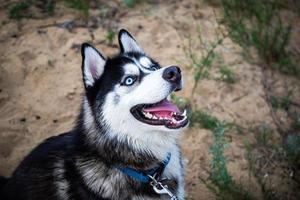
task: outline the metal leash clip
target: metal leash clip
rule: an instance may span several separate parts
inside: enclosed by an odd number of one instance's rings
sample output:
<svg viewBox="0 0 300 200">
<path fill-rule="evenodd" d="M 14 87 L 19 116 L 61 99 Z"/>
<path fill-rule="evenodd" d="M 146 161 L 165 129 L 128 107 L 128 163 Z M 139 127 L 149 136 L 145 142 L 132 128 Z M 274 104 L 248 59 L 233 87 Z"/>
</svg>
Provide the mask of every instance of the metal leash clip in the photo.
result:
<svg viewBox="0 0 300 200">
<path fill-rule="evenodd" d="M 154 175 L 152 176 L 148 175 L 148 176 L 152 181 L 151 180 L 150 184 L 153 188 L 154 191 L 158 194 L 165 194 L 169 195 L 170 199 L 173 200 L 178 200 L 178 198 L 169 190 L 167 185 L 162 185 L 162 183 L 154 178 L 156 176 Z"/>
</svg>

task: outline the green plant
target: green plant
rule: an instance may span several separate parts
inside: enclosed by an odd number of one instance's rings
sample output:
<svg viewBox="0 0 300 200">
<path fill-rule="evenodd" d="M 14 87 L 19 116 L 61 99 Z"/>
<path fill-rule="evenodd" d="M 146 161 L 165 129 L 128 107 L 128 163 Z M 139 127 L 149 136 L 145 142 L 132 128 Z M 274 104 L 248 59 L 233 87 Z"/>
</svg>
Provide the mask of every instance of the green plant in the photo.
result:
<svg viewBox="0 0 300 200">
<path fill-rule="evenodd" d="M 22 18 L 29 18 L 34 16 L 34 14 L 28 10 L 32 7 L 34 7 L 43 12 L 45 12 L 49 15 L 53 15 L 54 13 L 55 7 L 57 0 L 46 0 L 42 1 L 32 0 L 25 0 L 15 3 L 12 4 L 9 9 L 9 17 L 13 19 L 17 19 L 18 20 Z"/>
<path fill-rule="evenodd" d="M 122 3 L 127 7 L 132 7 L 130 8 L 134 7 L 134 6 L 137 2 L 137 0 L 122 0 Z"/>
<path fill-rule="evenodd" d="M 220 121 L 215 117 L 203 111 L 199 110 L 191 110 L 189 113 L 190 126 L 195 126 L 193 125 L 199 124 L 202 128 L 206 129 L 211 130 L 213 131 L 220 123 Z"/>
<path fill-rule="evenodd" d="M 17 19 L 18 20 L 24 17 L 25 16 L 27 16 L 23 13 L 26 11 L 27 11 L 32 4 L 32 2 L 30 1 L 24 1 L 26 0 L 12 4 L 10 8 L 9 9 L 9 17 L 13 19 Z"/>
<path fill-rule="evenodd" d="M 282 109 L 287 110 L 289 108 L 290 104 L 290 98 L 292 93 L 290 91 L 286 96 L 282 97 L 278 97 L 271 95 L 270 98 L 270 102 L 272 107 L 276 109 Z"/>
<path fill-rule="evenodd" d="M 45 9 L 48 14 L 49 15 L 53 15 L 54 13 L 55 6 L 56 2 L 55 0 L 47 0 L 45 6 L 44 4 L 45 8 Z"/>
<path fill-rule="evenodd" d="M 213 143 L 209 149 L 210 154 L 212 154 L 211 167 L 211 172 L 209 180 L 200 179 L 207 187 L 209 189 L 217 195 L 218 199 L 228 200 L 229 199 L 236 200 L 234 199 L 250 200 L 254 199 L 252 195 L 245 190 L 240 186 L 236 185 L 232 178 L 229 174 L 226 166 L 227 162 L 226 156 L 224 154 L 225 150 L 229 145 L 225 137 L 225 133 L 230 129 L 239 127 L 233 123 L 227 123 L 219 121 L 217 118 L 199 110 L 191 110 L 189 116 L 190 124 L 194 125 L 197 124 L 204 128 L 212 131 L 213 135 Z"/>
<path fill-rule="evenodd" d="M 255 160 L 252 152 L 253 150 L 253 146 L 248 142 L 250 141 L 244 140 L 244 146 L 246 151 L 246 155 L 245 156 L 248 161 L 250 169 L 249 174 L 249 178 L 250 176 L 251 171 L 253 172 L 255 169 Z"/>
<path fill-rule="evenodd" d="M 65 4 L 68 5 L 68 6 L 81 12 L 85 18 L 87 18 L 89 14 L 90 0 L 62 0 L 67 3 Z"/>
<path fill-rule="evenodd" d="M 221 75 L 221 80 L 230 84 L 232 84 L 236 82 L 236 78 L 234 73 L 233 73 L 231 69 L 230 69 L 224 65 L 222 65 L 221 67 L 220 65 L 219 72 Z"/>
<path fill-rule="evenodd" d="M 225 137 L 225 133 L 229 130 L 228 124 L 223 122 L 218 122 L 213 132 L 214 139 L 213 140 L 213 144 L 211 145 L 209 150 L 212 155 L 211 168 L 210 180 L 218 187 L 218 194 L 219 199 L 226 200 L 230 199 L 235 200 L 239 199 L 240 200 L 251 200 L 255 198 L 243 188 L 235 183 L 232 178 L 229 174 L 227 168 L 227 159 L 224 153 L 225 150 L 229 145 Z"/>
<path fill-rule="evenodd" d="M 147 0 L 122 0 L 122 3 L 127 7 L 133 8 L 135 5 L 146 1 Z"/>
<path fill-rule="evenodd" d="M 209 72 L 213 64 L 213 63 L 217 61 L 219 57 L 215 50 L 218 46 L 222 44 L 223 41 L 226 36 L 218 34 L 216 40 L 212 42 L 208 42 L 203 40 L 203 38 L 201 34 L 201 30 L 199 29 L 198 31 L 197 40 L 189 36 L 188 40 L 188 44 L 184 49 L 186 55 L 189 59 L 190 61 L 190 65 L 193 67 L 194 71 L 194 85 L 192 91 L 192 96 L 198 84 L 201 80 L 209 77 Z M 199 41 L 197 42 L 199 46 L 200 47 L 195 47 L 195 41 Z M 200 49 L 200 53 L 199 55 L 199 51 Z"/>
<path fill-rule="evenodd" d="M 224 154 L 224 150 L 228 147 L 228 144 L 225 138 L 225 133 L 227 130 L 226 124 L 218 122 L 215 127 L 213 131 L 214 140 L 212 145 L 211 145 L 209 150 L 212 155 L 211 168 L 211 172 L 210 179 L 221 189 L 225 189 L 229 187 L 232 183 L 232 179 L 227 170 L 226 164 L 227 160 Z"/>
<path fill-rule="evenodd" d="M 47 63 L 48 63 L 48 66 L 53 67 L 54 67 L 54 61 L 49 59 Z"/>
<path fill-rule="evenodd" d="M 292 60 L 292 53 L 285 48 L 288 46 L 292 27 L 283 22 L 280 16 L 280 5 L 284 0 L 242 0 L 244 1 L 236 0 L 219 0 L 222 10 L 222 23 L 226 26 L 229 31 L 229 35 L 232 40 L 236 42 L 244 48 L 245 52 L 248 52 L 249 47 L 254 47 L 263 62 L 272 68 L 286 74 L 300 76 L 300 70 L 299 65 L 296 65 Z"/>
<path fill-rule="evenodd" d="M 292 122 L 291 126 L 293 130 L 298 131 L 300 131 L 300 118 L 296 119 L 295 118 Z"/>
<path fill-rule="evenodd" d="M 262 145 L 263 146 L 268 146 L 269 144 L 269 140 L 271 139 L 272 131 L 271 126 L 270 128 L 269 124 L 265 123 L 261 123 L 257 128 L 257 134 L 258 132 L 257 139 L 258 144 Z"/>
<path fill-rule="evenodd" d="M 109 45 L 112 45 L 115 38 L 116 34 L 114 31 L 110 30 L 108 30 L 106 36 L 105 37 Z"/>
<path fill-rule="evenodd" d="M 285 149 L 289 157 L 296 161 L 298 160 L 298 166 L 300 163 L 300 135 L 289 135 L 286 140 L 285 145 Z"/>
</svg>

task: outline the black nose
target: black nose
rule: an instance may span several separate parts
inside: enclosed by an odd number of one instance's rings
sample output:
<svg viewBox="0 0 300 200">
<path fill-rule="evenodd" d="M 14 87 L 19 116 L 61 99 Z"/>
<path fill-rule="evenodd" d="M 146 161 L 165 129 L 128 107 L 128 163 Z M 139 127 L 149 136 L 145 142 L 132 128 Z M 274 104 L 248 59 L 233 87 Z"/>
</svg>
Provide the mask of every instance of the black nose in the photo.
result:
<svg viewBox="0 0 300 200">
<path fill-rule="evenodd" d="M 167 68 L 166 68 L 163 73 L 162 77 L 167 81 L 173 84 L 175 88 L 176 91 L 181 89 L 181 71 L 179 67 L 175 66 L 171 66 Z"/>
</svg>

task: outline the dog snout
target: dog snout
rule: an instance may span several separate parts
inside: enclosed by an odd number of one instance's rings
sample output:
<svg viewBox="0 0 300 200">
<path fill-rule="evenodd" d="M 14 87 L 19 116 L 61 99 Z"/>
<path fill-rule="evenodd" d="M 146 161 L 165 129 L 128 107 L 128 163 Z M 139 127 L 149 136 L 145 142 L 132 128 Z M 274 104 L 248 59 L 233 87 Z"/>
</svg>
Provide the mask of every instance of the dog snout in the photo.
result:
<svg viewBox="0 0 300 200">
<path fill-rule="evenodd" d="M 175 89 L 175 91 L 181 90 L 182 86 L 181 85 L 181 71 L 179 67 L 175 66 L 169 66 L 171 67 L 167 67 L 164 71 L 162 76 L 163 78 L 164 79 L 174 85 Z"/>
</svg>

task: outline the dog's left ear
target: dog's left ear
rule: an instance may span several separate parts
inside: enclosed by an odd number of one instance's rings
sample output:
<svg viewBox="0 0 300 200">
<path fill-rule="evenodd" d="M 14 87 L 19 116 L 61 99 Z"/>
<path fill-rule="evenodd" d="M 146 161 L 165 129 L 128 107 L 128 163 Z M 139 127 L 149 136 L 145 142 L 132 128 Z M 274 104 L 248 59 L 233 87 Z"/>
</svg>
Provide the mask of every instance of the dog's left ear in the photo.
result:
<svg viewBox="0 0 300 200">
<path fill-rule="evenodd" d="M 96 80 L 100 78 L 104 71 L 104 69 L 106 62 L 105 58 L 97 51 L 94 47 L 87 43 L 83 43 L 85 44 L 82 44 L 81 52 L 82 56 L 82 69 L 83 77 L 85 88 L 87 88 L 93 86 Z"/>
<path fill-rule="evenodd" d="M 129 32 L 124 29 L 120 30 L 119 33 L 118 37 L 121 53 L 134 52 L 139 52 L 144 53 L 144 52 L 141 48 L 136 41 Z"/>
</svg>

